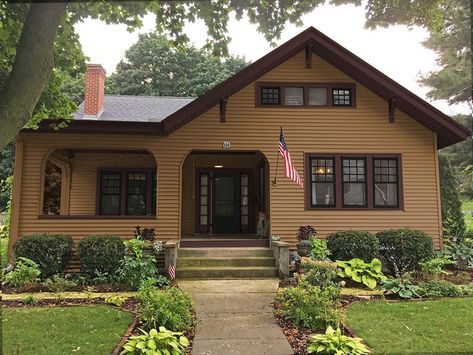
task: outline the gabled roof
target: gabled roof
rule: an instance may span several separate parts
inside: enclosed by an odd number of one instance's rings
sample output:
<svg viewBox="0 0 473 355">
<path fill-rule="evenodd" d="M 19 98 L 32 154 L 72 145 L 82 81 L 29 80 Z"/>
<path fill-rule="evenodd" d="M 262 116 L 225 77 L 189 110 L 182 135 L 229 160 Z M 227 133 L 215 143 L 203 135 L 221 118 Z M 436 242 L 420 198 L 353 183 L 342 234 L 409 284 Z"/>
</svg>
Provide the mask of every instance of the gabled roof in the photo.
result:
<svg viewBox="0 0 473 355">
<path fill-rule="evenodd" d="M 149 122 L 160 122 L 167 117 L 181 108 L 192 102 L 195 98 L 189 97 L 146 96 L 116 95 L 104 95 L 104 110 L 98 120 L 105 121 Z M 75 116 L 75 120 L 88 119 L 84 117 L 84 101 L 79 105 L 79 109 Z"/>
<path fill-rule="evenodd" d="M 446 115 L 372 66 L 313 27 L 309 28 L 272 51 L 260 59 L 175 112 L 163 120 L 163 129 L 166 134 L 174 132 L 214 106 L 222 99 L 230 96 L 276 67 L 294 55 L 303 50 L 309 45 L 313 48 L 313 52 L 320 57 L 388 101 L 395 97 L 397 108 L 401 110 L 437 134 L 438 149 L 465 140 L 472 132 Z"/>
</svg>

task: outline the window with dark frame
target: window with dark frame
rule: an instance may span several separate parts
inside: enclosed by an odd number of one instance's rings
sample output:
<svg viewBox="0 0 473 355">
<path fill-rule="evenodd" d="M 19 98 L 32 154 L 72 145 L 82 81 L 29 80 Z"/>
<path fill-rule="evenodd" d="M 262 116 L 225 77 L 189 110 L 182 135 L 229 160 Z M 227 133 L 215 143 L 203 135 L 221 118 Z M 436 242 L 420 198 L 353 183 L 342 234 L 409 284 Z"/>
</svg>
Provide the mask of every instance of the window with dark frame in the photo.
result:
<svg viewBox="0 0 473 355">
<path fill-rule="evenodd" d="M 300 106 L 304 105 L 304 87 L 285 87 L 284 90 L 284 104 L 287 106 Z"/>
<path fill-rule="evenodd" d="M 366 158 L 342 158 L 342 163 L 343 201 L 343 205 L 346 207 L 367 207 L 367 189 Z"/>
<path fill-rule="evenodd" d="M 352 106 L 351 95 L 351 90 L 347 88 L 333 88 L 332 91 L 332 102 L 333 106 Z"/>
<path fill-rule="evenodd" d="M 99 178 L 98 196 L 99 200 L 98 205 L 98 215 L 132 215 L 137 216 L 156 215 L 156 172 L 151 170 L 142 171 L 128 170 L 113 170 L 111 171 L 100 171 Z"/>
<path fill-rule="evenodd" d="M 281 92 L 280 87 L 261 87 L 261 105 L 279 105 L 281 104 L 281 100 L 280 96 Z"/>
<path fill-rule="evenodd" d="M 398 199 L 399 190 L 398 185 L 398 163 L 397 158 L 373 158 L 373 183 L 374 195 L 373 193 L 374 203 L 373 201 L 375 207 L 383 207 L 387 208 L 398 207 L 399 204 Z"/>
<path fill-rule="evenodd" d="M 311 157 L 310 162 L 311 203 L 312 207 L 335 207 L 335 163 L 334 158 L 318 157 Z"/>
</svg>

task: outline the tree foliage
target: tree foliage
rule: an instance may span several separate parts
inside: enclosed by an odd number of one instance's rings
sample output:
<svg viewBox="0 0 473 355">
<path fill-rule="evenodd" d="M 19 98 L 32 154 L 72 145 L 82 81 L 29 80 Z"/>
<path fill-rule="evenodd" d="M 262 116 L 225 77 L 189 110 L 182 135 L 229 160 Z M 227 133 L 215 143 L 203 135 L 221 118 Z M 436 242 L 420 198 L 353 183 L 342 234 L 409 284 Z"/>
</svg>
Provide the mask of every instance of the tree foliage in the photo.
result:
<svg viewBox="0 0 473 355">
<path fill-rule="evenodd" d="M 190 46 L 183 46 L 179 48 L 175 48 L 172 41 L 154 33 L 140 35 L 139 40 L 126 51 L 125 58 L 117 66 L 116 72 L 107 79 L 107 93 L 112 94 L 137 95 L 180 96 L 199 96 L 238 71 L 245 67 L 247 63 L 244 58 L 231 56 L 223 60 L 210 54 L 206 51 Z"/>
<path fill-rule="evenodd" d="M 14 161 L 15 147 L 14 142 L 10 142 L 0 153 L 0 212 L 4 212 L 7 208 L 7 204 L 10 198 L 11 193 L 8 182 L 8 178 L 13 174 L 13 165 Z"/>
</svg>

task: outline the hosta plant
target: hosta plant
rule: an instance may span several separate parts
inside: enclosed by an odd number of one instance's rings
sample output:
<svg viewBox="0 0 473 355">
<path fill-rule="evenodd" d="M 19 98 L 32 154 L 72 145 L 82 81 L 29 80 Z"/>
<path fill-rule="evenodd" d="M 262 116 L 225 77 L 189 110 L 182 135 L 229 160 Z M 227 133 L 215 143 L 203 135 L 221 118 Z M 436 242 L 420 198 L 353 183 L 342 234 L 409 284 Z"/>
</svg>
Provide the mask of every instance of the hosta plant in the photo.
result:
<svg viewBox="0 0 473 355">
<path fill-rule="evenodd" d="M 443 256 L 438 256 L 428 260 L 419 262 L 420 267 L 422 272 L 426 274 L 430 274 L 436 277 L 441 274 L 450 274 L 443 269 L 448 265 L 452 265 L 456 262 L 449 256 Z"/>
<path fill-rule="evenodd" d="M 132 336 L 125 345 L 121 354 L 135 354 L 158 355 L 166 354 L 179 355 L 185 353 L 185 349 L 189 344 L 189 340 L 184 336 L 182 332 L 173 332 L 166 329 L 165 327 L 161 326 L 158 332 L 156 329 L 152 329 L 148 332 L 141 330 L 142 335 Z"/>
<path fill-rule="evenodd" d="M 364 262 L 361 258 L 355 258 L 348 261 L 343 261 L 337 260 L 336 263 L 341 269 L 338 273 L 339 276 L 345 278 L 349 278 L 358 283 L 362 283 L 371 289 L 376 288 L 378 281 L 384 281 L 388 278 L 382 273 L 382 264 L 380 260 L 375 258 L 369 263 Z"/>
<path fill-rule="evenodd" d="M 37 263 L 32 260 L 25 257 L 19 257 L 14 269 L 6 274 L 3 278 L 4 282 L 14 287 L 21 287 L 30 285 L 35 284 L 38 280 L 41 272 Z"/>
<path fill-rule="evenodd" d="M 383 290 L 387 293 L 397 296 L 401 298 L 408 299 L 417 297 L 421 297 L 418 293 L 419 287 L 413 284 L 412 285 L 410 274 L 406 274 L 401 277 L 397 278 L 391 278 L 384 281 L 382 285 Z"/>
<path fill-rule="evenodd" d="M 330 326 L 326 330 L 325 334 L 319 334 L 311 335 L 309 345 L 307 349 L 309 353 L 329 354 L 346 355 L 355 355 L 368 354 L 369 350 L 361 338 L 353 338 L 342 334 L 340 328 L 334 329 Z"/>
</svg>

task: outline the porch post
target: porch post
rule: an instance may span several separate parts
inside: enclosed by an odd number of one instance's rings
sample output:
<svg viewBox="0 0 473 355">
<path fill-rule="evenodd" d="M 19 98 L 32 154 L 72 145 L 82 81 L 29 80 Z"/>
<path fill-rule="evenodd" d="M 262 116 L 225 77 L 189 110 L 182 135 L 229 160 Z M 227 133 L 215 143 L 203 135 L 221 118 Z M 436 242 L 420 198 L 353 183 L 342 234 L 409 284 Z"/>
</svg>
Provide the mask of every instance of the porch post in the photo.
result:
<svg viewBox="0 0 473 355">
<path fill-rule="evenodd" d="M 166 273 L 168 269 L 171 264 L 171 262 L 174 267 L 176 267 L 178 252 L 179 245 L 179 241 L 175 240 L 169 240 L 171 241 L 167 241 L 164 245 L 165 257 L 165 271 Z"/>
<path fill-rule="evenodd" d="M 271 241 L 271 245 L 273 249 L 273 254 L 276 261 L 276 265 L 278 269 L 279 277 L 284 278 L 289 276 L 289 248 L 290 244 L 285 242 L 279 241 Z"/>
</svg>

